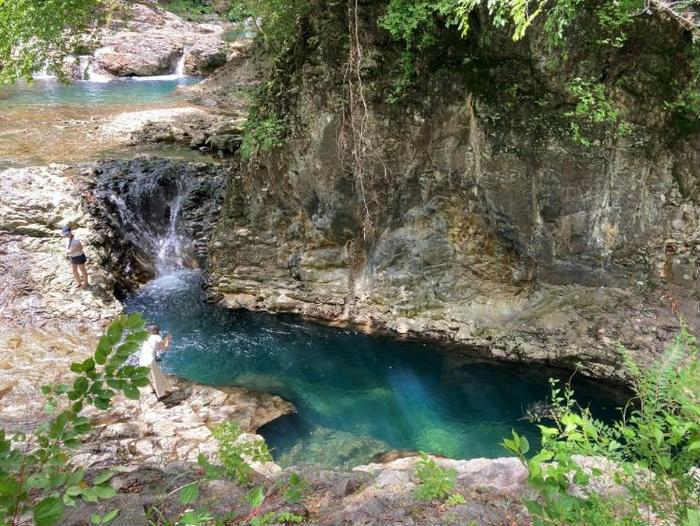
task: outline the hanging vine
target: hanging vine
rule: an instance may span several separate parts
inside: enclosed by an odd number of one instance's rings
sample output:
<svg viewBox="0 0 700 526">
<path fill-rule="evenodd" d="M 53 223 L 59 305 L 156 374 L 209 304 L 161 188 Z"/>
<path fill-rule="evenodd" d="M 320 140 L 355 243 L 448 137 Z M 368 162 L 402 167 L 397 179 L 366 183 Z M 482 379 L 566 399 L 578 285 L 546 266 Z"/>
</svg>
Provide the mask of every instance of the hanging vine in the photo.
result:
<svg viewBox="0 0 700 526">
<path fill-rule="evenodd" d="M 363 49 L 360 37 L 359 11 L 358 0 L 348 0 L 347 11 L 349 46 L 348 57 L 344 75 L 344 83 L 346 87 L 347 103 L 343 116 L 344 121 L 339 138 L 341 152 L 349 147 L 351 155 L 351 169 L 363 209 L 363 218 L 362 222 L 363 238 L 366 242 L 373 235 L 375 228 L 368 201 L 368 190 L 366 182 L 366 160 L 368 152 L 372 149 L 368 135 L 369 114 L 362 74 Z M 345 126 L 349 127 L 350 136 L 349 143 L 344 132 Z"/>
</svg>

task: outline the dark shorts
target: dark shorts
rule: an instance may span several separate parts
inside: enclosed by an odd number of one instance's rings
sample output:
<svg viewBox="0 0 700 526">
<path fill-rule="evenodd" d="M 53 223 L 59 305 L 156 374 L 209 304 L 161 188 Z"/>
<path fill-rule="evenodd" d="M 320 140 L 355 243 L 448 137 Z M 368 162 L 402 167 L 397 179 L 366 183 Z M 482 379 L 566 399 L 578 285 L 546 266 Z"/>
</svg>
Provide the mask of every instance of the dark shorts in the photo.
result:
<svg viewBox="0 0 700 526">
<path fill-rule="evenodd" d="M 70 258 L 73 265 L 81 265 L 85 264 L 87 260 L 85 255 L 83 254 L 82 254 L 78 256 L 73 256 Z"/>
</svg>

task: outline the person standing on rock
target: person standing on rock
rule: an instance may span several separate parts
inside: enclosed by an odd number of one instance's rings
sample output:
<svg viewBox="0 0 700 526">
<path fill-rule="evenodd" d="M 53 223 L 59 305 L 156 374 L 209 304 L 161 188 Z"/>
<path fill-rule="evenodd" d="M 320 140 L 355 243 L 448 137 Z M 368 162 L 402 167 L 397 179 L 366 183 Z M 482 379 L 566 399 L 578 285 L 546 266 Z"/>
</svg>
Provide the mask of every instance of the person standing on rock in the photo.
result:
<svg viewBox="0 0 700 526">
<path fill-rule="evenodd" d="M 163 373 L 157 363 L 161 353 L 164 352 L 169 344 L 169 337 L 163 339 L 160 334 L 160 328 L 156 325 L 149 325 L 146 330 L 151 334 L 142 345 L 139 354 L 139 360 L 138 365 L 142 367 L 150 367 L 149 379 L 157 398 L 160 399 L 169 394 L 171 387 L 167 378 Z"/>
<path fill-rule="evenodd" d="M 84 253 L 82 244 L 80 240 L 75 238 L 70 227 L 66 226 L 62 228 L 62 236 L 68 238 L 68 243 L 66 249 L 66 254 L 71 263 L 74 278 L 80 288 L 84 288 L 88 287 L 88 278 L 87 271 L 85 266 L 87 259 Z"/>
</svg>

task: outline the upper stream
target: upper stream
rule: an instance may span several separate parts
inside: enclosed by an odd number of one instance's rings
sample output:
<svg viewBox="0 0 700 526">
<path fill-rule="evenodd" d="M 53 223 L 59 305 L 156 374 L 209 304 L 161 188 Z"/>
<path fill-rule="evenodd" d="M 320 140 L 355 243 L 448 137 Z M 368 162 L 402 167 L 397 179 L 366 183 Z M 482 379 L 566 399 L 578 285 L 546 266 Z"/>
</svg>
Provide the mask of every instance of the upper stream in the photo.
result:
<svg viewBox="0 0 700 526">
<path fill-rule="evenodd" d="M 91 106 L 102 105 L 142 104 L 146 103 L 161 102 L 165 99 L 174 96 L 178 86 L 189 85 L 199 82 L 199 77 L 188 77 L 163 76 L 159 77 L 118 79 L 107 82 L 98 82 L 80 81 L 69 83 L 63 83 L 53 79 L 36 80 L 30 84 L 20 83 L 14 86 L 5 86 L 0 89 L 0 107 L 35 106 L 79 105 L 85 110 Z"/>
<path fill-rule="evenodd" d="M 465 359 L 433 345 L 402 342 L 307 323 L 295 317 L 229 311 L 203 302 L 199 272 L 183 270 L 154 279 L 127 303 L 128 311 L 139 311 L 172 335 L 172 345 L 163 362 L 164 370 L 197 382 L 219 386 L 234 385 L 277 394 L 296 404 L 299 414 L 282 418 L 260 429 L 281 465 L 305 462 L 346 467 L 369 461 L 374 454 L 393 449 L 419 450 L 457 458 L 496 457 L 507 454 L 500 444 L 514 429 L 537 444 L 536 427 L 521 418 L 529 404 L 548 399 L 548 373 L 540 367 L 518 367 Z M 589 385 L 580 382 L 576 387 L 579 398 L 604 416 L 614 415 L 614 404 Z"/>
</svg>

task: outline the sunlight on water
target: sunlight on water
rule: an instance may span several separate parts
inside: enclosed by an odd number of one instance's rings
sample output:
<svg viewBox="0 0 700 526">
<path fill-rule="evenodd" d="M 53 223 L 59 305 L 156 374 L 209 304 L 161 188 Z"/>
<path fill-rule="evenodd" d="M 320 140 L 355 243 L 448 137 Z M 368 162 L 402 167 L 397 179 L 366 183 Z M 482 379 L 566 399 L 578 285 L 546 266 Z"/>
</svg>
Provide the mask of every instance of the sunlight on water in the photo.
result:
<svg viewBox="0 0 700 526">
<path fill-rule="evenodd" d="M 182 271 L 153 280 L 128 302 L 129 311 L 140 311 L 173 335 L 172 349 L 164 358 L 164 369 L 195 381 L 213 385 L 235 385 L 278 394 L 294 403 L 300 413 L 275 421 L 261 430 L 279 463 L 317 462 L 331 466 L 349 466 L 368 461 L 376 453 L 394 449 L 420 450 L 460 458 L 504 456 L 500 441 L 515 429 L 536 443 L 535 427 L 520 419 L 527 404 L 547 398 L 548 381 L 540 367 L 530 369 L 460 359 L 433 346 L 404 343 L 306 323 L 292 317 L 228 311 L 203 303 L 198 272 Z M 612 411 L 611 404 L 583 386 L 581 391 L 599 410 Z"/>
</svg>

